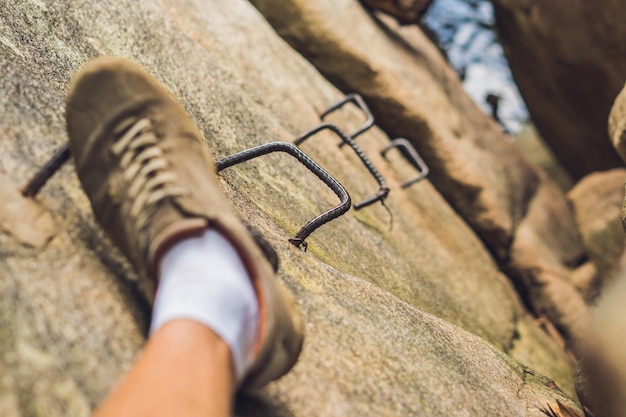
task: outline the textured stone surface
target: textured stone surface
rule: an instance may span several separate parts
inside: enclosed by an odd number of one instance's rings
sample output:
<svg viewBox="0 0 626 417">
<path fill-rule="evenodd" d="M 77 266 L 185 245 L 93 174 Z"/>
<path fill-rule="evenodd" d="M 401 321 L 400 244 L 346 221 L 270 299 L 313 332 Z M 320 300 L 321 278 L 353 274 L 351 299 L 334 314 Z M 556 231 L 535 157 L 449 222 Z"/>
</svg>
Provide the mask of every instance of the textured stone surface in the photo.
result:
<svg viewBox="0 0 626 417">
<path fill-rule="evenodd" d="M 323 287 L 315 297 L 307 297 L 306 303 L 316 304 L 306 308 L 309 316 L 316 320 L 310 329 L 314 335 L 328 334 L 331 340 L 339 341 L 349 347 L 332 360 L 316 353 L 327 349 L 326 340 L 311 340 L 303 354 L 302 365 L 307 364 L 313 368 L 303 375 L 299 364 L 285 379 L 284 384 L 274 384 L 268 391 L 287 402 L 299 406 L 277 415 L 370 415 L 375 416 L 438 415 L 495 415 L 544 416 L 540 409 L 556 399 L 551 382 L 536 375 L 533 370 L 521 366 L 493 348 L 486 348 L 484 341 L 462 332 L 435 318 L 398 304 L 386 294 L 368 285 L 364 286 L 350 277 L 338 277 L 333 274 L 308 272 L 325 278 Z M 256 404 L 241 406 L 243 416 L 255 415 Z M 322 299 L 342 299 L 341 305 L 331 307 Z M 399 334 L 393 329 L 397 326 L 406 330 Z M 452 366 L 440 367 L 442 360 Z M 356 304 L 365 307 L 355 309 Z"/>
<path fill-rule="evenodd" d="M 574 297 L 577 293 L 567 276 L 585 252 L 576 230 L 576 225 L 563 193 L 504 136 L 498 126 L 481 112 L 464 91 L 460 82 L 436 48 L 417 27 L 400 27 L 389 18 L 366 15 L 357 3 L 348 0 L 308 2 L 303 0 L 280 0 L 279 8 L 276 1 L 252 0 L 284 38 L 314 64 L 328 78 L 345 91 L 357 91 L 365 97 L 381 127 L 392 137 L 402 136 L 411 141 L 430 166 L 432 182 L 456 210 L 473 228 L 497 257 L 497 261 L 516 279 L 530 293 L 538 293 L 538 299 L 528 301 L 538 311 L 543 311 L 566 335 L 575 333 L 568 327 L 581 325 L 570 320 L 566 327 L 562 315 L 553 308 L 544 309 L 540 304 L 558 305 L 561 289 Z M 560 290 L 551 292 L 544 284 L 544 270 L 559 271 Z M 573 308 L 584 303 L 579 295 Z M 578 313 L 572 312 L 571 317 L 583 317 Z"/>
<path fill-rule="evenodd" d="M 596 265 L 592 261 L 587 261 L 574 270 L 570 275 L 570 280 L 574 286 L 581 294 L 587 303 L 591 303 L 598 296 L 600 278 L 598 274 Z"/>
<path fill-rule="evenodd" d="M 548 318 L 568 341 L 573 341 L 580 337 L 588 318 L 588 309 L 581 294 L 572 283 L 570 277 L 571 271 L 568 266 L 579 252 L 579 238 L 575 223 L 565 200 L 553 198 L 555 185 L 551 183 L 545 183 L 534 198 L 523 221 L 518 228 L 511 250 L 510 262 L 507 271 L 512 278 L 518 280 L 526 292 L 528 302 L 536 314 Z"/>
<path fill-rule="evenodd" d="M 620 267 L 620 260 L 624 254 L 625 242 L 626 237 L 621 224 L 621 207 L 624 197 L 624 182 L 626 178 L 626 169 L 615 169 L 608 171 L 591 174 L 582 179 L 568 194 L 569 199 L 574 209 L 579 230 L 591 261 L 596 265 L 599 281 L 597 285 L 601 286 L 615 275 Z"/>
<path fill-rule="evenodd" d="M 566 193 L 574 184 L 572 179 L 542 138 L 540 136 L 533 124 L 527 123 L 521 131 L 514 135 L 514 143 L 530 160 L 541 168 L 546 174 L 552 180 Z"/>
<path fill-rule="evenodd" d="M 606 133 L 606 123 L 613 100 L 624 84 L 626 69 L 626 47 L 622 41 L 626 35 L 626 29 L 623 24 L 626 14 L 621 0 L 603 0 L 591 2 L 584 0 L 570 0 L 545 2 L 522 0 L 494 0 L 496 25 L 516 82 L 537 127 L 542 136 L 554 151 L 556 156 L 576 180 L 588 173 L 623 166 L 611 145 Z"/>
<path fill-rule="evenodd" d="M 3 209 L 0 213 L 0 227 L 4 232 L 12 235 L 21 244 L 36 248 L 41 248 L 53 237 L 54 231 L 54 223 L 50 215 L 35 204 L 32 200 L 23 197 L 15 184 L 5 177 L 0 174 L 0 200 L 3 204 Z"/>
<path fill-rule="evenodd" d="M 626 88 L 623 88 L 614 100 L 613 105 L 609 114 L 608 131 L 611 141 L 617 152 L 624 161 L 626 161 Z"/>
<path fill-rule="evenodd" d="M 252 397 L 238 401 L 239 415 L 319 416 L 322 406 L 325 415 L 402 416 L 409 414 L 449 415 L 539 415 L 549 401 L 572 402 L 541 373 L 550 376 L 574 399 L 571 371 L 567 356 L 524 311 L 512 287 L 473 232 L 427 180 L 403 192 L 398 182 L 412 174 L 398 153 L 390 153 L 387 161 L 379 155 L 388 138 L 375 128 L 359 141 L 392 188 L 387 210 L 379 205 L 352 212 L 318 230 L 310 238 L 306 254 L 286 242 L 306 221 L 336 203 L 336 197 L 291 157 L 275 154 L 224 171 L 221 185 L 237 211 L 276 246 L 282 261 L 280 278 L 293 290 L 305 315 L 309 337 L 301 360 L 289 376 Z M 0 90 L 7 92 L 0 97 L 0 173 L 12 184 L 22 184 L 65 139 L 62 98 L 70 76 L 89 56 L 116 54 L 136 59 L 163 81 L 182 102 L 207 137 L 207 143 L 217 158 L 272 140 L 289 140 L 319 122 L 318 113 L 342 95 L 276 35 L 249 2 L 229 0 L 207 2 L 189 0 L 44 2 L 24 0 L 0 5 Z M 141 347 L 148 319 L 150 284 L 138 279 L 93 221 L 89 204 L 80 189 L 71 165 L 66 166 L 44 189 L 33 204 L 52 218 L 55 232 L 35 250 L 2 227 L 0 234 L 0 411 L 6 416 L 87 416 L 132 362 Z M 335 175 L 358 201 L 372 193 L 377 186 L 348 148 L 338 150 L 336 137 L 320 135 L 301 147 Z M 351 108 L 334 117 L 351 129 L 361 124 L 361 116 Z"/>
</svg>

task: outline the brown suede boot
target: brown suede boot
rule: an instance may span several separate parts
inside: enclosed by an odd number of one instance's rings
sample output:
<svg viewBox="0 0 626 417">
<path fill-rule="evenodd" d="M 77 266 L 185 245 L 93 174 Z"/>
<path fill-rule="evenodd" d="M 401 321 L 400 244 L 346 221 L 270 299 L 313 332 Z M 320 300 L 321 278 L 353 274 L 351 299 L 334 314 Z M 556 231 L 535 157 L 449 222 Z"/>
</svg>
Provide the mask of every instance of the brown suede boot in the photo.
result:
<svg viewBox="0 0 626 417">
<path fill-rule="evenodd" d="M 212 159 L 205 148 L 202 135 L 189 116 L 168 91 L 138 65 L 120 58 L 106 57 L 93 60 L 84 66 L 71 81 L 66 102 L 67 129 L 78 176 L 90 201 L 97 220 L 139 273 L 158 280 L 158 259 L 175 243 L 189 236 L 199 235 L 205 228 L 216 228 L 234 245 L 246 266 L 257 295 L 260 317 L 255 364 L 247 371 L 242 388 L 257 388 L 283 375 L 294 365 L 302 346 L 304 325 L 290 294 L 277 282 L 270 264 L 245 227 L 234 214 L 218 187 Z"/>
</svg>

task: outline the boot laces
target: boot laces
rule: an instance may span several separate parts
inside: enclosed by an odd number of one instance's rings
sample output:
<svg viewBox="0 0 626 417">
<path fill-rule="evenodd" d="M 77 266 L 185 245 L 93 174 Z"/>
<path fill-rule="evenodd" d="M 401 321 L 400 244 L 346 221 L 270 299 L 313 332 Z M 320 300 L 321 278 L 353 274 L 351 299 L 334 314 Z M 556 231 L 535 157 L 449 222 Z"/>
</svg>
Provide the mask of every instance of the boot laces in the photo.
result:
<svg viewBox="0 0 626 417">
<path fill-rule="evenodd" d="M 171 197 L 175 197 L 185 194 L 186 190 L 175 185 L 179 177 L 171 169 L 162 149 L 158 145 L 158 139 L 155 133 L 150 119 L 144 118 L 135 122 L 131 119 L 127 119 L 120 123 L 115 132 L 119 137 L 111 148 L 112 153 L 119 159 L 125 182 L 129 184 L 127 192 L 132 202 L 130 214 L 139 229 L 144 227 L 152 216 L 159 202 Z"/>
</svg>

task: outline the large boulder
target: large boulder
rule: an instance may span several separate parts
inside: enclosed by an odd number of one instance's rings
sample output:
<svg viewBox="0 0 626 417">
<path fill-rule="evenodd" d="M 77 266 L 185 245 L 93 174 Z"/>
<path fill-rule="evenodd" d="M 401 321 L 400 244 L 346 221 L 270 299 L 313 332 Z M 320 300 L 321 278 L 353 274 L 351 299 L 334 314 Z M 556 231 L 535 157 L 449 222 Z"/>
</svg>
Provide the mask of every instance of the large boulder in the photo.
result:
<svg viewBox="0 0 626 417">
<path fill-rule="evenodd" d="M 497 124 L 483 113 L 465 92 L 460 81 L 436 47 L 418 27 L 400 27 L 393 19 L 380 15 L 373 15 L 352 0 L 324 0 L 313 3 L 303 0 L 251 0 L 282 36 L 317 67 L 327 78 L 344 91 L 357 91 L 365 97 L 375 116 L 378 124 L 390 137 L 404 137 L 411 141 L 430 166 L 432 182 L 454 208 L 485 242 L 500 264 L 527 293 L 548 291 L 526 300 L 538 315 L 547 315 L 567 337 L 576 334 L 585 315 L 585 304 L 570 281 L 570 272 L 585 255 L 573 216 L 563 193 L 506 138 Z M 551 277 L 573 302 L 564 304 L 560 302 L 560 291 L 552 292 L 545 284 L 545 271 L 551 271 Z M 366 137 L 357 139 L 359 143 L 367 143 Z M 536 251 L 538 243 L 543 250 Z"/>
<path fill-rule="evenodd" d="M 135 58 L 172 90 L 199 125 L 216 159 L 273 140 L 289 141 L 320 122 L 318 112 L 343 96 L 306 61 L 285 44 L 247 1 L 166 0 L 44 3 L 32 0 L 0 4 L 1 42 L 0 51 L 1 87 L 0 173 L 0 371 L 0 414 L 4 416 L 87 416 L 131 364 L 141 348 L 149 318 L 151 283 L 133 272 L 94 221 L 71 164 L 64 167 L 34 199 L 25 199 L 17 191 L 33 173 L 66 139 L 63 114 L 65 86 L 71 76 L 88 58 L 106 53 Z M 379 415 L 544 415 L 544 411 L 561 403 L 576 407 L 571 365 L 566 352 L 527 315 L 514 289 L 476 235 L 427 180 L 403 191 L 399 183 L 411 173 L 399 153 L 379 156 L 388 138 L 375 127 L 361 144 L 392 189 L 386 208 L 378 205 L 351 212 L 312 233 L 306 253 L 286 242 L 307 220 L 337 203 L 336 197 L 294 159 L 284 155 L 272 155 L 223 171 L 221 185 L 236 211 L 275 246 L 281 258 L 280 278 L 295 294 L 307 324 L 308 337 L 301 359 L 291 374 L 266 389 L 238 400 L 237 414 L 258 416 Z M 377 187 L 357 157 L 346 147 L 339 149 L 336 137 L 321 135 L 301 147 L 344 184 L 356 202 L 372 193 Z M 361 114 L 347 108 L 340 116 L 347 126 L 359 126 Z M 492 191 L 489 198 L 508 206 L 508 198 Z M 535 177 L 521 157 L 518 162 Z M 498 177 L 496 167 L 487 174 Z"/>
<path fill-rule="evenodd" d="M 574 184 L 573 180 L 541 137 L 532 123 L 526 123 L 521 130 L 513 136 L 514 143 L 531 161 L 537 165 L 565 192 L 571 189 Z"/>
<path fill-rule="evenodd" d="M 624 181 L 626 177 L 626 169 L 620 168 L 591 174 L 583 179 L 567 194 L 574 210 L 580 232 L 587 250 L 590 259 L 596 266 L 599 280 L 597 284 L 598 289 L 616 275 L 621 267 L 620 261 L 624 254 L 626 238 L 622 227 L 621 214 L 621 208 L 624 197 Z"/>
<path fill-rule="evenodd" d="M 517 85 L 526 103 L 533 120 L 542 136 L 554 151 L 557 157 L 576 180 L 589 173 L 623 166 L 606 135 L 606 122 L 614 99 L 626 81 L 626 46 L 622 41 L 626 35 L 626 27 L 622 24 L 626 18 L 626 10 L 621 2 L 613 0 L 604 0 L 591 2 L 584 0 L 542 1 L 514 0 L 493 0 L 497 30 Z"/>
</svg>

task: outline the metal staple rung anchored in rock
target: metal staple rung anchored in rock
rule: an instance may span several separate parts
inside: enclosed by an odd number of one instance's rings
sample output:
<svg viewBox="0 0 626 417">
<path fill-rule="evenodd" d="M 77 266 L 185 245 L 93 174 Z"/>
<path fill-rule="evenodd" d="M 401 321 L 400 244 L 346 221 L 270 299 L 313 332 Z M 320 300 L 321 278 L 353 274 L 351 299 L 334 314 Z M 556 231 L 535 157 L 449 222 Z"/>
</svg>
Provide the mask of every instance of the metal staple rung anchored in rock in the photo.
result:
<svg viewBox="0 0 626 417">
<path fill-rule="evenodd" d="M 354 151 L 374 178 L 375 178 L 379 185 L 379 190 L 376 194 L 361 202 L 354 205 L 355 211 L 380 201 L 383 204 L 390 191 L 386 184 L 385 180 L 360 148 L 354 143 L 353 138 L 347 135 L 337 126 L 331 123 L 324 123 L 300 135 L 293 143 L 298 146 L 307 139 L 323 130 L 329 130 L 338 135 L 342 140 L 343 144 L 348 144 Z"/>
<path fill-rule="evenodd" d="M 429 168 L 417 152 L 412 144 L 406 138 L 397 138 L 392 140 L 390 145 L 389 145 L 381 151 L 381 154 L 384 158 L 386 154 L 390 149 L 400 147 L 406 150 L 410 160 L 419 171 L 418 176 L 405 182 L 401 186 L 402 188 L 406 188 L 423 179 L 429 174 Z"/>
<path fill-rule="evenodd" d="M 362 127 L 361 127 L 355 132 L 348 136 L 353 140 L 360 135 L 369 129 L 374 125 L 374 118 L 369 108 L 361 96 L 357 93 L 349 93 L 341 100 L 327 109 L 320 115 L 320 119 L 323 121 L 326 116 L 342 107 L 348 103 L 353 102 L 366 116 L 366 120 Z M 344 146 L 347 142 L 344 141 L 339 144 L 340 147 Z"/>
<path fill-rule="evenodd" d="M 293 245 L 307 249 L 305 239 L 315 230 L 348 211 L 351 205 L 351 199 L 345 188 L 333 177 L 329 174 L 314 161 L 295 146 L 286 142 L 271 142 L 235 154 L 215 162 L 217 172 L 232 166 L 269 153 L 281 151 L 293 156 L 330 188 L 340 198 L 340 204 L 314 218 L 303 226 L 294 237 L 289 240 Z M 45 184 L 61 167 L 70 157 L 69 145 L 65 144 L 37 172 L 21 191 L 22 195 L 26 197 L 34 197 Z"/>
<path fill-rule="evenodd" d="M 62 167 L 65 162 L 69 160 L 70 154 L 69 145 L 65 144 L 60 148 L 56 152 L 51 159 L 42 166 L 21 190 L 23 196 L 28 198 L 36 196 L 40 190 L 53 175 Z"/>
<path fill-rule="evenodd" d="M 275 152 L 284 152 L 294 157 L 330 188 L 340 199 L 340 204 L 317 216 L 305 224 L 289 242 L 298 247 L 302 247 L 306 250 L 307 244 L 305 240 L 311 233 L 323 225 L 346 213 L 349 209 L 351 204 L 351 200 L 349 195 L 345 188 L 333 177 L 314 161 L 294 145 L 286 142 L 270 142 L 235 154 L 224 158 L 215 162 L 216 167 L 218 172 L 224 169 L 240 163 L 245 162 L 260 156 Z"/>
</svg>

